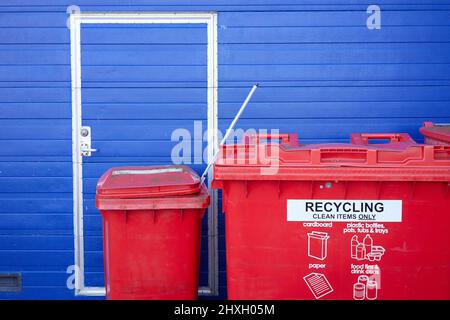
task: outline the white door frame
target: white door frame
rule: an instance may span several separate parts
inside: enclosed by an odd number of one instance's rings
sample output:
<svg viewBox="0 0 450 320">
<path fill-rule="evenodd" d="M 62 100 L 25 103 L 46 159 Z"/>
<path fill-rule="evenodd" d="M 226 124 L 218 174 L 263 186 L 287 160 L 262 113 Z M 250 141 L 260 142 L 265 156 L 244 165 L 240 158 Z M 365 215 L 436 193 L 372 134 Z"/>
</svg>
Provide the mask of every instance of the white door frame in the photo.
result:
<svg viewBox="0 0 450 320">
<path fill-rule="evenodd" d="M 105 296 L 105 287 L 85 287 L 84 274 L 84 250 L 82 162 L 80 147 L 80 131 L 82 123 L 81 82 L 81 53 L 80 28 L 82 23 L 99 24 L 107 23 L 136 24 L 146 23 L 153 24 L 207 24 L 207 125 L 208 159 L 212 159 L 218 148 L 218 139 L 217 135 L 218 123 L 217 117 L 218 103 L 218 65 L 217 34 L 217 13 L 211 12 L 150 12 L 134 13 L 108 12 L 90 13 L 77 12 L 70 15 L 71 66 L 72 92 L 72 142 L 74 221 L 75 281 L 75 294 L 86 296 Z M 199 294 L 206 295 L 218 295 L 218 256 L 217 233 L 217 191 L 211 189 L 212 167 L 208 176 L 208 185 L 211 195 L 211 204 L 208 212 L 208 287 L 199 287 Z"/>
</svg>

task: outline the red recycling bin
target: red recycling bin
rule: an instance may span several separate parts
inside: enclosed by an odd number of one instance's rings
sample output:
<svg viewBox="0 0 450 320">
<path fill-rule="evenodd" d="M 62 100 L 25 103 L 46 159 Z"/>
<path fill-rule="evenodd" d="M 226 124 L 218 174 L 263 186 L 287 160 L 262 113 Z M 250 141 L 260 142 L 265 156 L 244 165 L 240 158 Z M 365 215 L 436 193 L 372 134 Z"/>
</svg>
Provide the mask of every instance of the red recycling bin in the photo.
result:
<svg viewBox="0 0 450 320">
<path fill-rule="evenodd" d="M 424 135 L 425 143 L 435 145 L 450 145 L 450 124 L 435 124 L 432 122 L 424 122 L 423 127 L 420 128 L 420 132 Z"/>
<path fill-rule="evenodd" d="M 109 169 L 100 179 L 97 185 L 96 204 L 103 217 L 103 239 L 106 298 L 111 299 L 197 299 L 201 234 L 201 220 L 209 203 L 209 193 L 196 173 L 186 166 L 152 166 L 150 167 L 121 167 Z"/>
<path fill-rule="evenodd" d="M 222 146 L 214 168 L 213 187 L 222 189 L 222 207 L 225 214 L 227 276 L 228 298 L 233 299 L 342 299 L 370 300 L 381 299 L 450 299 L 450 170 L 450 146 L 417 144 L 406 134 L 352 134 L 351 143 L 300 145 L 295 135 L 286 134 L 264 136 L 268 143 L 261 143 L 258 136 L 247 136 L 244 143 Z M 372 144 L 385 139 L 385 144 Z"/>
</svg>

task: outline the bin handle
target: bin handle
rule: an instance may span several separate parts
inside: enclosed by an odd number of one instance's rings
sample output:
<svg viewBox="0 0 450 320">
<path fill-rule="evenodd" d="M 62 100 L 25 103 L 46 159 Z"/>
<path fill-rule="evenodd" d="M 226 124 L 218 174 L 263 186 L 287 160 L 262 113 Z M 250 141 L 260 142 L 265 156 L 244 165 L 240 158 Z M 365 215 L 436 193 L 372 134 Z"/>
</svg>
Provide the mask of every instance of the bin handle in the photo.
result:
<svg viewBox="0 0 450 320">
<path fill-rule="evenodd" d="M 427 121 L 423 122 L 423 127 L 425 128 L 429 128 L 434 126 L 434 123 L 430 121 Z"/>
<path fill-rule="evenodd" d="M 245 144 L 255 143 L 258 144 L 260 143 L 261 139 L 272 140 L 278 140 L 283 144 L 288 144 L 292 143 L 298 139 L 296 134 L 278 133 L 251 133 L 253 134 L 248 134 L 244 136 L 244 140 Z"/>
<path fill-rule="evenodd" d="M 341 148 L 323 148 L 315 149 L 311 150 L 311 164 L 335 163 L 337 164 L 342 162 L 365 163 L 369 162 L 376 161 L 376 155 L 370 150 L 360 148 L 350 147 L 345 147 Z"/>
<path fill-rule="evenodd" d="M 411 138 L 409 134 L 405 133 L 354 133 L 356 134 L 351 134 L 350 139 L 351 144 L 366 145 L 370 144 L 370 140 L 377 139 L 388 139 L 389 143 L 404 142 L 415 143 L 415 141 Z"/>
</svg>

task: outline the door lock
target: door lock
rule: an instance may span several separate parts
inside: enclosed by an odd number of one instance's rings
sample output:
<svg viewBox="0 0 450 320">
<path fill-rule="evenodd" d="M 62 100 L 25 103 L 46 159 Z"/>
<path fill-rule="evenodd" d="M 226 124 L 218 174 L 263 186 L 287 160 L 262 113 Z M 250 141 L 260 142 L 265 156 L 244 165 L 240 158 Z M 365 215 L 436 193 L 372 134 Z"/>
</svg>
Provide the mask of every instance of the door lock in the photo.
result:
<svg viewBox="0 0 450 320">
<path fill-rule="evenodd" d="M 91 147 L 91 128 L 88 126 L 82 126 L 80 132 L 80 147 L 81 155 L 85 157 L 89 157 L 92 156 L 92 153 L 98 151 L 97 149 Z"/>
<path fill-rule="evenodd" d="M 89 136 L 90 132 L 90 130 L 85 127 L 82 127 L 81 131 L 81 135 L 82 137 L 86 137 Z"/>
</svg>

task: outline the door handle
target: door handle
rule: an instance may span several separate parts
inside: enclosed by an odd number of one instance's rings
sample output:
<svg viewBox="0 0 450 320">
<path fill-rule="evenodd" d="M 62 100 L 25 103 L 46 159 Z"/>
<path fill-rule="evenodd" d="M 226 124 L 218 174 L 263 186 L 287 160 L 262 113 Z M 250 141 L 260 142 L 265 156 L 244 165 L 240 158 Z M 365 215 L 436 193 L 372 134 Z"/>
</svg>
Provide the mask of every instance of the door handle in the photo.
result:
<svg viewBox="0 0 450 320">
<path fill-rule="evenodd" d="M 81 151 L 84 152 L 95 152 L 99 151 L 97 149 L 88 147 L 84 145 L 81 146 Z"/>
<path fill-rule="evenodd" d="M 98 150 L 94 148 L 91 148 L 88 144 L 84 143 L 82 143 L 80 149 L 82 157 L 83 156 L 88 157 L 92 155 L 92 153 L 97 152 Z"/>
</svg>

